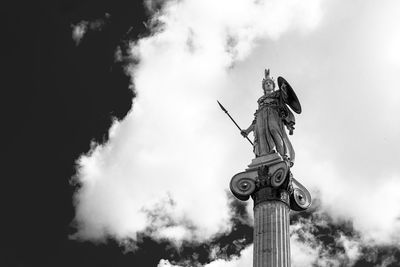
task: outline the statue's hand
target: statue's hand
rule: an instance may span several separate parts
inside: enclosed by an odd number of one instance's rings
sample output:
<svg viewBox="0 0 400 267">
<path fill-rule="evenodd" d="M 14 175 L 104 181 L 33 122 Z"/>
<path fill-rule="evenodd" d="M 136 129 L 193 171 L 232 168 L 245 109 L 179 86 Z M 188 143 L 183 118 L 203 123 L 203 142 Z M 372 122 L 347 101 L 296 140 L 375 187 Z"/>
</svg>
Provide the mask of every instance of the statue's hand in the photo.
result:
<svg viewBox="0 0 400 267">
<path fill-rule="evenodd" d="M 247 137 L 248 134 L 247 131 L 243 130 L 241 130 L 241 134 L 243 137 Z"/>
<path fill-rule="evenodd" d="M 289 123 L 286 125 L 289 132 L 289 135 L 293 135 L 293 131 L 295 128 L 294 127 L 294 123 Z"/>
</svg>

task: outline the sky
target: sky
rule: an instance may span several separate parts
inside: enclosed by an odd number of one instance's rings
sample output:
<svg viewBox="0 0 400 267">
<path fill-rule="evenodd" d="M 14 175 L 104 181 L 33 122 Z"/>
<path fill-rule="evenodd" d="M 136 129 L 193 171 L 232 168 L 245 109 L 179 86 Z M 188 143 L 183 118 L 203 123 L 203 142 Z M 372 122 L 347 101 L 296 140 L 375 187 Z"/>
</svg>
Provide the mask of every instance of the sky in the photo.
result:
<svg viewBox="0 0 400 267">
<path fill-rule="evenodd" d="M 400 123 L 396 116 L 400 111 L 400 93 L 396 78 L 400 70 L 399 34 L 400 5 L 398 1 L 269 0 L 259 1 L 236 0 L 126 1 L 65 1 L 9 6 L 6 13 L 5 67 L 8 71 L 4 81 L 7 104 L 3 107 L 6 151 L 4 210 L 6 257 L 4 266 L 230 266 L 252 265 L 252 203 L 234 200 L 227 185 L 233 175 L 244 170 L 254 157 L 251 147 L 217 105 L 218 99 L 244 129 L 252 122 L 258 99 L 262 94 L 261 83 L 265 68 L 269 68 L 273 77 L 283 76 L 293 86 L 304 111 L 296 117 L 296 128 L 291 139 L 297 157 L 292 170 L 294 177 L 307 187 L 313 196 L 313 205 L 307 212 L 291 213 L 291 266 L 400 266 L 400 183 L 399 150 Z"/>
</svg>

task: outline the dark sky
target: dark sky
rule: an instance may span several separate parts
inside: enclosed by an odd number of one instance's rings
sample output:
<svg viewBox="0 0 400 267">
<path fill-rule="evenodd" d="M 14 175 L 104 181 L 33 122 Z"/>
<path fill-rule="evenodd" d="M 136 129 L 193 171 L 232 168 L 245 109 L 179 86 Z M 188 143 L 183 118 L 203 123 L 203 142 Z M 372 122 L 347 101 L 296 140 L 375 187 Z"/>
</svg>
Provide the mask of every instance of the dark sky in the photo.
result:
<svg viewBox="0 0 400 267">
<path fill-rule="evenodd" d="M 209 244 L 187 244 L 189 248 L 179 251 L 166 241 L 155 241 L 143 234 L 139 234 L 138 249 L 133 253 L 125 253 L 123 248 L 114 239 L 102 244 L 70 240 L 69 235 L 74 233 L 73 220 L 74 216 L 73 193 L 76 188 L 70 181 L 75 172 L 75 161 L 81 154 L 89 151 L 91 141 L 105 142 L 113 118 L 122 119 L 131 108 L 134 93 L 129 87 L 130 81 L 122 69 L 127 62 L 115 62 L 114 55 L 118 46 L 126 49 L 126 42 L 148 34 L 143 23 L 148 20 L 143 3 L 136 1 L 115 0 L 111 1 L 66 1 L 16 2 L 5 10 L 6 26 L 3 67 L 6 71 L 2 82 L 3 104 L 3 139 L 6 149 L 4 156 L 5 174 L 3 178 L 3 231 L 2 240 L 5 251 L 1 266 L 154 266 L 163 258 L 179 260 L 195 256 L 198 261 L 207 262 Z M 101 31 L 89 31 L 77 47 L 72 37 L 72 25 L 84 20 L 89 21 L 104 18 L 106 12 L 111 15 Z M 228 236 L 221 236 L 212 241 L 224 245 L 228 254 L 236 253 L 252 240 L 242 241 L 243 246 L 231 245 L 234 240 L 251 236 L 251 228 L 237 221 L 238 229 Z"/>
<path fill-rule="evenodd" d="M 139 34 L 145 34 L 145 28 L 142 22 L 146 20 L 143 4 L 139 1 L 67 1 L 15 2 L 3 10 L 6 21 L 6 30 L 3 34 L 4 53 L 3 66 L 6 71 L 2 81 L 3 107 L 3 139 L 6 149 L 3 153 L 6 173 L 3 177 L 3 206 L 3 240 L 5 250 L 7 266 L 125 266 L 121 251 L 116 244 L 110 243 L 105 253 L 105 246 L 97 246 L 87 243 L 77 243 L 68 239 L 68 235 L 74 231 L 70 224 L 74 216 L 72 197 L 74 187 L 70 185 L 70 179 L 74 174 L 74 162 L 79 155 L 89 150 L 91 140 L 101 142 L 107 139 L 107 133 L 112 117 L 123 118 L 131 106 L 133 92 L 129 88 L 129 78 L 125 76 L 121 67 L 123 63 L 114 63 L 114 54 L 117 46 L 123 46 L 125 41 L 135 38 Z M 110 14 L 111 18 L 101 31 L 88 32 L 81 44 L 77 47 L 71 36 L 71 25 L 83 20 L 92 20 L 103 18 L 106 12 Z M 131 266 L 137 259 L 130 259 Z"/>
<path fill-rule="evenodd" d="M 203 264 L 209 261 L 210 248 L 217 244 L 221 249 L 220 256 L 225 258 L 239 253 L 241 249 L 252 242 L 252 228 L 241 220 L 249 216 L 240 202 L 232 200 L 234 230 L 229 234 L 217 236 L 205 244 L 184 243 L 182 249 L 178 250 L 167 241 L 154 241 L 144 233 L 139 235 L 136 251 L 127 253 L 114 239 L 102 244 L 70 240 L 69 235 L 75 232 L 72 223 L 74 217 L 73 194 L 76 185 L 71 184 L 70 179 L 75 173 L 75 161 L 81 154 L 89 151 L 91 141 L 105 142 L 113 118 L 122 119 L 131 108 L 134 91 L 129 89 L 130 79 L 124 74 L 123 67 L 127 62 L 115 62 L 114 55 L 117 47 L 126 48 L 128 40 L 134 40 L 149 33 L 143 23 L 149 19 L 142 2 L 134 0 L 64 0 L 16 2 L 2 9 L 2 18 L 6 20 L 2 41 L 3 48 L 2 109 L 2 140 L 5 147 L 3 151 L 2 200 L 2 241 L 3 255 L 0 262 L 1 266 L 142 266 L 156 266 L 160 259 L 165 258 L 175 261 L 197 262 Z M 107 12 L 110 16 L 103 28 L 98 31 L 88 31 L 78 47 L 72 38 L 72 25 L 84 20 L 91 21 L 104 17 Z M 361 258 L 355 266 L 373 266 L 372 262 L 378 262 L 390 254 L 400 259 L 399 249 L 389 248 L 374 248 L 371 258 Z M 317 234 L 323 242 L 327 242 L 340 231 L 354 236 L 350 225 L 344 223 L 330 227 L 330 231 L 321 228 Z M 308 217 L 309 213 L 293 217 L 293 221 Z M 364 248 L 365 254 L 371 254 L 371 248 Z"/>
</svg>

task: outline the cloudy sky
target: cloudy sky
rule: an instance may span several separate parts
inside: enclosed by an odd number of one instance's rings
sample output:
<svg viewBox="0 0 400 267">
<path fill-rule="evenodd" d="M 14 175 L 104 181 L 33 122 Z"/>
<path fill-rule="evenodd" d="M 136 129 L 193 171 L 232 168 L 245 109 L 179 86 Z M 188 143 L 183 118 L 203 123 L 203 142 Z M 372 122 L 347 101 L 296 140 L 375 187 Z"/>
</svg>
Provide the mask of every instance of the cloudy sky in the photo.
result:
<svg viewBox="0 0 400 267">
<path fill-rule="evenodd" d="M 10 6 L 6 13 L 6 57 L 3 63 L 8 71 L 3 83 L 8 105 L 4 106 L 5 155 L 7 160 L 4 177 L 6 266 L 196 266 L 217 267 L 252 266 L 252 203 L 236 201 L 229 193 L 230 177 L 246 168 L 253 156 L 251 147 L 216 104 L 217 98 L 244 129 L 251 123 L 261 89 L 264 68 L 270 68 L 273 77 L 283 76 L 292 85 L 303 107 L 303 113 L 296 116 L 296 129 L 291 139 L 297 156 L 292 172 L 311 192 L 315 201 L 309 211 L 291 214 L 291 248 L 292 266 L 400 266 L 400 146 L 400 89 L 396 79 L 400 70 L 400 2 L 393 0 L 376 1 L 312 0 L 275 0 L 253 1 L 246 0 L 116 1 L 65 1 Z"/>
</svg>

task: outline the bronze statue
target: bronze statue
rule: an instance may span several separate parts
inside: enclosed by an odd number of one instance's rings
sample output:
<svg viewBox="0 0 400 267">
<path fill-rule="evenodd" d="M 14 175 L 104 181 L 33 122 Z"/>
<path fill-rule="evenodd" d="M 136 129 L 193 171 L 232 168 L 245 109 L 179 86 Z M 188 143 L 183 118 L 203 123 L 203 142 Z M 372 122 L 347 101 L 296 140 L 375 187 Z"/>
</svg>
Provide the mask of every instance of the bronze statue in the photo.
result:
<svg viewBox="0 0 400 267">
<path fill-rule="evenodd" d="M 265 94 L 258 99 L 258 108 L 254 115 L 255 117 L 251 125 L 247 129 L 240 131 L 245 138 L 250 132 L 254 132 L 254 145 L 253 145 L 255 156 L 259 157 L 274 153 L 277 151 L 284 160 L 289 161 L 292 166 L 295 158 L 295 152 L 284 128 L 286 127 L 290 135 L 294 133 L 295 117 L 289 107 L 296 113 L 301 113 L 301 107 L 296 95 L 286 80 L 282 77 L 278 77 L 278 82 L 279 90 L 275 90 L 276 85 L 274 81 L 270 76 L 269 69 L 265 71 L 265 77 L 262 81 L 262 87 Z"/>
</svg>

